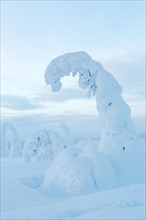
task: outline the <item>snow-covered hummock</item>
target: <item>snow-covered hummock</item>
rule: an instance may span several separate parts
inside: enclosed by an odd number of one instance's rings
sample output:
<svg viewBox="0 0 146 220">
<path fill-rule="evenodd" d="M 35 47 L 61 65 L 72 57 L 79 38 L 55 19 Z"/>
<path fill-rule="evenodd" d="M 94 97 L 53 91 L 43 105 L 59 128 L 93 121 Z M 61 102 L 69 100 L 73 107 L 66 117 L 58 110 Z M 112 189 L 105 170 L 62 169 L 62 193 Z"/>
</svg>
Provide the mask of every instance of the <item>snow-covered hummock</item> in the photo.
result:
<svg viewBox="0 0 146 220">
<path fill-rule="evenodd" d="M 111 160 L 113 166 L 116 171 L 121 179 L 123 180 L 123 184 L 128 183 L 126 182 L 127 176 L 131 178 L 131 182 L 135 182 L 138 178 L 139 181 L 144 180 L 144 158 L 142 154 L 142 145 L 140 140 L 137 135 L 130 115 L 130 111 L 129 107 L 126 103 L 121 96 L 122 88 L 116 80 L 110 73 L 105 70 L 101 64 L 93 60 L 87 53 L 83 52 L 75 52 L 73 53 L 69 53 L 58 57 L 51 61 L 46 70 L 45 74 L 45 78 L 46 84 L 50 85 L 53 91 L 59 91 L 62 85 L 60 81 L 62 77 L 72 74 L 74 75 L 79 74 L 79 87 L 84 89 L 88 89 L 88 95 L 95 94 L 96 98 L 97 109 L 100 115 L 102 127 L 101 140 L 99 146 L 99 150 L 107 155 Z M 133 170 L 134 164 L 137 164 L 135 172 Z"/>
<path fill-rule="evenodd" d="M 14 125 L 7 123 L 6 123 L 2 125 L 1 136 L 1 156 L 4 157 L 10 156 L 14 157 L 17 156 L 21 156 L 22 152 L 22 148 L 21 143 L 19 138 L 15 127 L 14 126 Z"/>
<path fill-rule="evenodd" d="M 69 136 L 67 136 L 67 134 L 69 135 L 69 131 L 66 125 L 62 125 L 62 130 L 64 127 L 64 137 L 58 133 L 52 130 L 49 130 L 43 129 L 36 132 L 34 134 L 27 138 L 26 142 L 24 143 L 23 152 L 25 162 L 38 161 L 44 160 L 45 159 L 49 159 L 51 160 L 65 148 L 70 147 L 72 143 L 71 142 Z"/>
<path fill-rule="evenodd" d="M 47 171 L 43 183 L 40 188 L 40 191 L 46 194 L 53 196 L 70 196 L 86 194 L 101 190 L 104 190 L 112 188 L 115 186 L 115 174 L 113 170 L 107 157 L 103 154 L 98 152 L 97 149 L 88 149 L 82 153 L 80 149 L 76 147 L 71 147 L 73 148 L 68 148 L 63 150 L 55 159 L 52 164 Z"/>
</svg>

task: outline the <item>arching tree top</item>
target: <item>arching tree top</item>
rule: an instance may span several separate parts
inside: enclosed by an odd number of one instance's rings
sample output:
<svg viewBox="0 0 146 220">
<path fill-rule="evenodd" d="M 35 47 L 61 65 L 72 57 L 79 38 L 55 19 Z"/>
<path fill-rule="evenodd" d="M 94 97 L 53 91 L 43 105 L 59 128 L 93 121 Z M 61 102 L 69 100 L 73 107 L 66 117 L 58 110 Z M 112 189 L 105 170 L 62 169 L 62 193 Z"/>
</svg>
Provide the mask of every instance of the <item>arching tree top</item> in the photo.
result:
<svg viewBox="0 0 146 220">
<path fill-rule="evenodd" d="M 87 53 L 83 52 L 75 52 L 73 53 L 68 53 L 58 57 L 52 60 L 48 66 L 45 73 L 45 78 L 46 84 L 52 85 L 51 86 L 52 91 L 56 92 L 60 90 L 62 85 L 60 81 L 62 77 L 69 75 L 72 73 L 74 77 L 78 72 L 79 74 L 79 86 L 84 89 L 88 89 L 92 91 L 94 93 L 96 89 L 96 82 L 95 84 L 97 72 L 102 66 L 101 64 L 93 60 Z"/>
</svg>

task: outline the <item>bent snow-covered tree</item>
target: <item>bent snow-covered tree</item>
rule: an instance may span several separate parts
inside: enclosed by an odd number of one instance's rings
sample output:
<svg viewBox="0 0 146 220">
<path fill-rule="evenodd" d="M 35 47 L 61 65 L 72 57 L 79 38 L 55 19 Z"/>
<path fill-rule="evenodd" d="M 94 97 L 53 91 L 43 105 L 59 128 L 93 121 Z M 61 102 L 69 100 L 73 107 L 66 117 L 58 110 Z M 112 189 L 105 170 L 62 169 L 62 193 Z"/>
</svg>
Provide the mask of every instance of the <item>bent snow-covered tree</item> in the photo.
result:
<svg viewBox="0 0 146 220">
<path fill-rule="evenodd" d="M 60 90 L 62 85 L 61 82 L 61 78 L 68 75 L 73 74 L 73 76 L 79 73 L 79 78 L 78 82 L 80 87 L 84 89 L 88 89 L 88 93 L 89 97 L 92 94 L 96 96 L 96 101 L 97 109 L 99 113 L 101 121 L 102 129 L 101 136 L 101 140 L 99 146 L 99 151 L 104 152 L 110 159 L 116 171 L 117 168 L 119 172 L 120 171 L 126 169 L 127 175 L 132 171 L 133 163 L 141 163 L 142 165 L 137 169 L 142 169 L 143 165 L 141 162 L 141 143 L 135 130 L 130 114 L 130 108 L 126 103 L 121 96 L 122 91 L 121 87 L 112 74 L 106 71 L 100 63 L 93 60 L 87 53 L 83 52 L 76 52 L 72 53 L 68 53 L 58 57 L 51 61 L 46 70 L 45 74 L 45 78 L 46 84 L 50 84 L 52 91 L 56 92 Z M 130 170 L 124 167 L 125 161 L 130 159 Z M 119 166 L 116 165 L 119 160 Z"/>
</svg>

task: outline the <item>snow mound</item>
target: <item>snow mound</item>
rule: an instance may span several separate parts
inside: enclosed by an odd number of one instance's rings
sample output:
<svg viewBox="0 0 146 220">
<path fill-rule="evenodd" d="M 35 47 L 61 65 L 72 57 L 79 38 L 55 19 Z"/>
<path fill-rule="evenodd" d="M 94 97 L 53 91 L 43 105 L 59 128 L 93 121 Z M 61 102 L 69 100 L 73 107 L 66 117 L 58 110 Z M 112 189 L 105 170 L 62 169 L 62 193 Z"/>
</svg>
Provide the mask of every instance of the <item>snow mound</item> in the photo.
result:
<svg viewBox="0 0 146 220">
<path fill-rule="evenodd" d="M 96 185 L 96 187 L 100 190 L 104 190 L 112 188 L 115 186 L 116 180 L 115 172 L 112 167 L 108 158 L 106 155 L 100 152 L 98 152 L 97 143 L 98 142 L 90 142 L 86 147 L 82 155 L 88 158 L 89 158 L 93 165 L 93 174 Z"/>
<path fill-rule="evenodd" d="M 95 152 L 88 155 L 86 151 L 82 153 L 80 149 L 76 147 L 72 148 L 69 148 L 62 151 L 55 159 L 52 164 L 48 169 L 45 175 L 45 177 L 40 189 L 41 192 L 52 196 L 70 196 L 86 194 L 101 190 L 104 190 L 112 188 L 115 186 L 115 175 L 114 171 L 111 166 L 109 161 L 106 156 L 101 153 Z"/>
</svg>

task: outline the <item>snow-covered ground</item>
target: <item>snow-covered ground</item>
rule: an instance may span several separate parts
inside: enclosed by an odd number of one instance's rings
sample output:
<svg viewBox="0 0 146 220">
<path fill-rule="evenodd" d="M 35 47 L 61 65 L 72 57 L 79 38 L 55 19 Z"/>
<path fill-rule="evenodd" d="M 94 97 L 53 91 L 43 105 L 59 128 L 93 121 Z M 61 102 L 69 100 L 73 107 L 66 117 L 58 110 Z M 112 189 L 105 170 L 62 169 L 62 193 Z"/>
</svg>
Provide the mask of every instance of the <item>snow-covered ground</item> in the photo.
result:
<svg viewBox="0 0 146 220">
<path fill-rule="evenodd" d="M 55 219 L 59 220 L 72 219 L 115 219 L 124 220 L 135 219 L 139 220 L 146 219 L 145 210 L 145 164 L 146 159 L 145 150 L 145 140 L 137 134 L 131 115 L 130 109 L 126 102 L 122 99 L 122 88 L 113 76 L 103 68 L 101 64 L 95 61 L 85 52 L 75 52 L 58 57 L 51 61 L 46 70 L 45 75 L 45 82 L 51 86 L 52 90 L 56 92 L 60 90 L 62 85 L 61 78 L 71 73 L 75 76 L 78 72 L 79 76 L 78 84 L 82 89 L 88 89 L 88 95 L 94 94 L 96 98 L 96 105 L 100 118 L 101 125 L 100 132 L 94 133 L 97 130 L 87 124 L 88 130 L 88 135 L 84 138 L 81 137 L 82 130 L 80 125 L 75 124 L 74 129 L 77 130 L 78 138 L 73 136 L 70 128 L 64 124 L 60 124 L 57 130 L 52 127 L 50 131 L 46 126 L 32 133 L 25 139 L 23 145 L 21 137 L 20 140 L 14 125 L 8 124 L 2 126 L 1 149 L 2 154 L 1 163 L 1 196 L 2 200 L 1 207 L 1 220 L 51 220 Z"/>
<path fill-rule="evenodd" d="M 136 171 L 138 164 L 134 164 L 132 175 L 127 175 L 126 178 L 127 183 L 123 183 L 119 178 L 119 184 L 114 182 L 117 177 L 117 173 L 113 173 L 109 160 L 98 151 L 99 142 L 100 142 L 98 130 L 95 130 L 96 124 L 99 126 L 95 120 L 88 118 L 88 125 L 84 134 L 86 121 L 81 116 L 80 120 L 71 120 L 69 124 L 70 132 L 62 123 L 60 130 L 56 128 L 56 133 L 48 133 L 50 139 L 55 145 L 47 145 L 53 150 L 55 146 L 61 146 L 62 151 L 51 159 L 47 157 L 43 157 L 39 160 L 33 160 L 36 158 L 32 156 L 32 161 L 26 163 L 23 157 L 9 154 L 9 157 L 1 157 L 1 220 L 44 220 L 87 219 L 95 219 L 99 220 L 104 219 L 128 220 L 131 219 L 136 220 L 141 220 L 146 218 L 145 207 L 145 183 L 136 177 L 137 175 Z M 39 130 L 30 135 L 26 142 L 26 153 L 29 146 L 31 150 L 36 150 L 41 153 L 44 141 L 49 140 L 43 134 L 51 130 L 47 128 L 46 130 Z M 58 145 L 58 140 L 66 144 L 67 148 L 62 148 L 62 144 Z M 39 145 L 31 142 L 39 138 L 41 144 Z M 125 174 L 130 163 L 130 159 L 127 164 L 125 162 Z M 135 181 L 130 184 L 131 176 L 135 177 Z M 144 156 L 145 152 L 145 147 L 140 151 Z M 144 146 L 145 140 L 143 137 L 142 141 Z M 24 137 L 20 135 L 20 140 Z M 8 142 L 9 147 L 12 142 Z M 64 191 L 61 190 L 63 185 Z M 74 142 L 75 146 L 71 146 Z"/>
<path fill-rule="evenodd" d="M 1 213 L 1 219 L 12 220 L 32 220 L 36 219 L 43 220 L 55 219 L 59 220 L 64 219 L 110 219 L 125 219 L 127 220 L 132 219 L 136 219 L 140 220 L 145 219 L 145 184 L 135 184 L 113 189 L 80 196 L 66 197 L 52 197 L 41 193 L 38 189 L 43 180 L 44 173 L 49 165 L 49 161 L 47 160 L 36 163 L 25 164 L 22 160 L 22 158 L 2 158 L 1 161 Z"/>
</svg>

